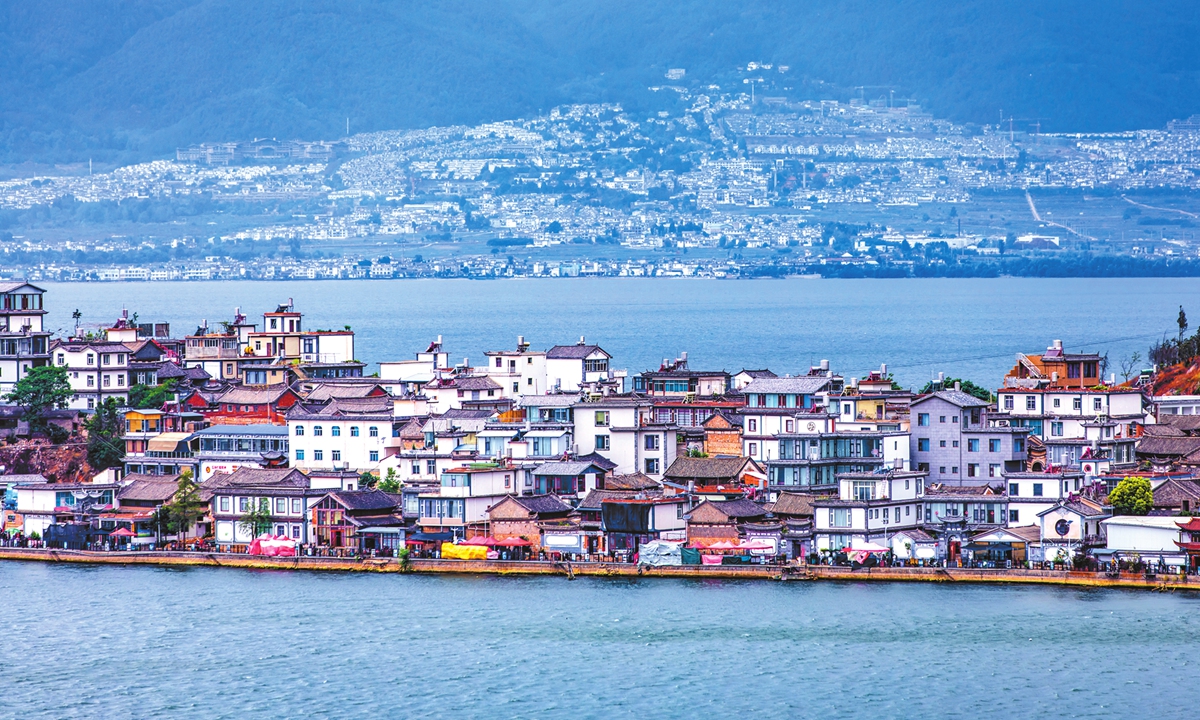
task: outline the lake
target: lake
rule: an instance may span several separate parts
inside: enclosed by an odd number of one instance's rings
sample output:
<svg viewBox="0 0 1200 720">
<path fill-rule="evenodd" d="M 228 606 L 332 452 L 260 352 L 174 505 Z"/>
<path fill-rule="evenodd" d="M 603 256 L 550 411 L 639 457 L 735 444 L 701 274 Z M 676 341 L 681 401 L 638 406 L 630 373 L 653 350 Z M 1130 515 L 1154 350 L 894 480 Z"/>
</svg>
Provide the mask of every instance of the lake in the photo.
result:
<svg viewBox="0 0 1200 720">
<path fill-rule="evenodd" d="M 1187 595 L 1030 587 L 649 579 L 410 576 L 262 571 L 61 566 L 0 561 L 5 636 L 0 648 L 0 718 L 246 718 L 327 717 L 582 718 L 1086 718 L 1176 717 L 1194 702 L 1200 598 Z"/>
<path fill-rule="evenodd" d="M 354 328 L 358 359 L 371 363 L 410 358 L 440 334 L 453 360 L 482 363 L 484 350 L 513 348 L 521 334 L 537 349 L 577 342 L 581 335 L 614 354 L 614 366 L 636 374 L 686 350 L 693 369 L 769 368 L 779 373 L 801 373 L 824 358 L 847 377 L 863 374 L 885 362 L 901 384 L 920 387 L 940 371 L 997 388 L 1017 352 L 1036 353 L 1061 338 L 1068 350 L 1108 352 L 1111 373 L 1135 350 L 1144 358 L 1151 342 L 1165 334 L 1175 335 L 1178 306 L 1191 309 L 1200 323 L 1200 280 L 1183 278 L 1061 279 L 717 280 L 596 278 L 592 279 L 307 281 L 249 282 L 46 283 L 47 328 L 71 332 L 73 309 L 81 310 L 84 323 L 112 323 L 124 307 L 146 321 L 170 322 L 176 338 L 193 332 L 205 318 L 213 329 L 237 307 L 261 325 L 261 313 L 292 297 L 309 329 Z"/>
</svg>

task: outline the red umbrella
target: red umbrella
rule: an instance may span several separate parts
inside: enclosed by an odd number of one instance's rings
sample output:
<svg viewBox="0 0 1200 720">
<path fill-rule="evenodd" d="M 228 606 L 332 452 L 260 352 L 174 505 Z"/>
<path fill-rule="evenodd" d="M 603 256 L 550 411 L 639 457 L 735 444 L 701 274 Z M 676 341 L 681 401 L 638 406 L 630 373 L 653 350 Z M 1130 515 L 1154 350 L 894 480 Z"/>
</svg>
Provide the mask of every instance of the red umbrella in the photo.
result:
<svg viewBox="0 0 1200 720">
<path fill-rule="evenodd" d="M 496 541 L 495 546 L 500 547 L 507 547 L 530 546 L 533 544 L 529 541 L 518 537 L 511 537 Z"/>
<path fill-rule="evenodd" d="M 477 536 L 463 541 L 459 543 L 460 545 L 473 546 L 481 546 L 492 547 L 498 544 L 494 538 L 486 536 Z"/>
<path fill-rule="evenodd" d="M 136 533 L 126 528 L 123 527 L 110 533 L 110 537 L 136 537 Z"/>
</svg>

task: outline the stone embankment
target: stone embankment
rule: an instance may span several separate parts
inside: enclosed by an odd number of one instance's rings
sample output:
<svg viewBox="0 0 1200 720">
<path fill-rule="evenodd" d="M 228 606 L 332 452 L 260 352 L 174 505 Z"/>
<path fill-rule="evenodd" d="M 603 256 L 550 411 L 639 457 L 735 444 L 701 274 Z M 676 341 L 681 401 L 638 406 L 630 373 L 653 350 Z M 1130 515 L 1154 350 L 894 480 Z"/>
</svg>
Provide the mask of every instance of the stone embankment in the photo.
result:
<svg viewBox="0 0 1200 720">
<path fill-rule="evenodd" d="M 266 570 L 307 570 L 311 571 L 478 574 L 501 575 L 560 575 L 571 579 L 582 576 L 601 577 L 662 577 L 708 579 L 752 579 L 786 581 L 909 582 L 1023 584 L 1081 587 L 1139 589 L 1161 591 L 1200 590 L 1200 577 L 1175 575 L 1113 574 L 1088 572 L 1011 569 L 928 568 L 922 567 L 853 569 L 846 567 L 788 565 L 686 566 L 649 567 L 620 563 L 589 562 L 585 563 L 411 559 L 406 568 L 398 559 L 310 557 L 277 558 L 236 554 L 196 552 L 102 552 L 46 549 L 0 548 L 0 560 L 90 564 L 221 567 Z"/>
</svg>

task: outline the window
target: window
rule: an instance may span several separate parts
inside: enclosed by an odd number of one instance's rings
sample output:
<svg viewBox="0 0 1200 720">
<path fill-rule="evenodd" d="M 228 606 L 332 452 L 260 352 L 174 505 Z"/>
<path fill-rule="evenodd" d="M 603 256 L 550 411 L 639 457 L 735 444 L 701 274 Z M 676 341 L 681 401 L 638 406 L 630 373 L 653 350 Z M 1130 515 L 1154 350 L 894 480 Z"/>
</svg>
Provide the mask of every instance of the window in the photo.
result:
<svg viewBox="0 0 1200 720">
<path fill-rule="evenodd" d="M 436 475 L 436 460 L 428 459 L 426 462 L 426 474 L 431 475 Z"/>
<path fill-rule="evenodd" d="M 846 528 L 851 527 L 851 512 L 849 508 L 833 508 L 829 510 L 829 523 L 830 527 L 839 528 Z"/>
<path fill-rule="evenodd" d="M 323 461 L 323 450 L 318 449 L 313 451 L 313 457 L 314 461 Z"/>
<path fill-rule="evenodd" d="M 788 419 L 785 423 L 785 432 L 789 433 L 793 433 L 795 430 L 795 425 L 794 420 Z"/>
<path fill-rule="evenodd" d="M 947 470 L 946 466 L 940 466 L 939 469 L 939 474 L 946 474 L 946 470 Z"/>
<path fill-rule="evenodd" d="M 644 449 L 649 450 L 658 450 L 660 446 L 660 439 L 658 435 L 654 434 L 650 435 L 645 435 Z"/>
<path fill-rule="evenodd" d="M 302 503 L 301 499 L 297 498 L 293 498 L 291 501 L 291 514 L 296 515 L 301 514 L 302 510 Z"/>
<path fill-rule="evenodd" d="M 978 477 L 978 471 L 979 465 L 972 463 L 967 465 L 967 473 L 968 477 Z"/>
<path fill-rule="evenodd" d="M 350 426 L 350 437 L 359 437 L 360 434 L 358 426 Z"/>
<path fill-rule="evenodd" d="M 102 354 L 102 365 L 107 365 L 111 364 L 111 354 Z"/>
<path fill-rule="evenodd" d="M 595 411 L 595 425 L 598 427 L 609 427 L 610 415 L 609 411 Z"/>
<path fill-rule="evenodd" d="M 946 416 L 942 415 L 943 416 L 939 416 L 939 423 L 945 424 L 946 420 Z"/>
<path fill-rule="evenodd" d="M 94 376 L 90 375 L 86 375 L 86 383 L 87 387 L 93 387 L 94 385 Z"/>
<path fill-rule="evenodd" d="M 1102 398 L 1095 398 L 1093 403 L 1095 411 L 1101 411 L 1103 406 L 1103 402 Z"/>
<path fill-rule="evenodd" d="M 281 514 L 285 514 L 287 509 L 287 498 L 275 498 L 275 514 L 279 515 Z"/>
<path fill-rule="evenodd" d="M 967 450 L 969 452 L 979 452 L 980 444 L 979 439 L 973 439 L 968 439 Z"/>
<path fill-rule="evenodd" d="M 953 423 L 957 423 L 958 421 L 958 417 L 959 416 L 955 415 L 951 417 L 951 422 Z"/>
<path fill-rule="evenodd" d="M 928 426 L 930 423 L 930 417 L 928 413 L 918 413 L 918 426 Z"/>
<path fill-rule="evenodd" d="M 299 425 L 298 424 L 295 428 L 295 435 L 298 436 L 303 436 L 304 434 L 304 427 Z"/>
<path fill-rule="evenodd" d="M 753 432 L 751 433 L 757 432 L 757 419 L 747 419 L 747 428 L 748 432 Z"/>
<path fill-rule="evenodd" d="M 659 473 L 659 460 L 655 458 L 646 458 L 644 463 L 645 473 L 651 475 Z"/>
<path fill-rule="evenodd" d="M 595 450 L 610 450 L 610 436 L 606 434 L 595 435 Z"/>
<path fill-rule="evenodd" d="M 1011 481 L 1008 485 L 1008 493 L 1010 497 L 1019 497 L 1019 484 Z"/>
<path fill-rule="evenodd" d="M 1009 511 L 1009 523 L 1015 523 L 1019 522 L 1019 511 L 1014 509 Z"/>
<path fill-rule="evenodd" d="M 682 519 L 684 514 L 684 509 L 682 504 L 677 504 L 677 519 Z"/>
<path fill-rule="evenodd" d="M 229 512 L 231 506 L 230 497 L 224 496 L 219 498 L 219 508 L 220 512 Z"/>
<path fill-rule="evenodd" d="M 939 447 L 943 448 L 947 447 L 947 441 L 945 440 L 940 440 L 939 443 Z"/>
<path fill-rule="evenodd" d="M 918 438 L 918 451 L 924 452 L 928 452 L 930 449 L 930 442 L 929 438 Z"/>
<path fill-rule="evenodd" d="M 1060 398 L 1054 398 L 1052 402 L 1053 402 L 1053 407 L 1058 408 L 1060 407 Z"/>
<path fill-rule="evenodd" d="M 1014 409 L 1014 396 L 1010 395 L 1005 395 L 1003 401 L 1004 399 L 1004 409 L 1009 410 Z"/>
<path fill-rule="evenodd" d="M 1025 441 L 1022 439 L 1014 438 L 1013 443 L 1013 453 L 1020 453 L 1024 452 L 1024 447 Z"/>
<path fill-rule="evenodd" d="M 884 508 L 883 511 L 883 522 L 885 523 L 889 522 L 889 508 Z"/>
<path fill-rule="evenodd" d="M 379 451 L 375 450 L 371 450 L 373 451 L 369 451 L 369 462 L 378 462 L 379 458 Z"/>
<path fill-rule="evenodd" d="M 876 493 L 876 487 L 874 482 L 870 481 L 853 481 L 852 486 L 852 495 L 855 500 L 860 501 L 867 501 L 875 499 Z"/>
<path fill-rule="evenodd" d="M 117 374 L 117 384 L 119 387 L 123 387 L 125 383 L 125 374 Z"/>
<path fill-rule="evenodd" d="M 957 466 L 952 466 L 951 470 L 951 474 L 955 475 L 959 474 L 959 467 Z"/>
<path fill-rule="evenodd" d="M 758 452 L 757 446 L 757 442 L 749 442 L 748 445 L 748 455 L 752 457 L 756 456 Z"/>
<path fill-rule="evenodd" d="M 368 433 L 369 437 L 379 437 L 379 431 L 377 426 L 369 426 Z"/>
<path fill-rule="evenodd" d="M 315 425 L 313 428 L 313 436 L 323 436 L 323 427 L 319 425 Z"/>
<path fill-rule="evenodd" d="M 297 449 L 295 452 L 296 461 L 303 461 L 305 458 L 305 451 L 302 449 Z"/>
<path fill-rule="evenodd" d="M 1039 497 L 1043 496 L 1043 483 L 1033 483 L 1032 493 L 1034 497 Z"/>
<path fill-rule="evenodd" d="M 989 464 L 989 477 L 995 477 L 999 476 L 1001 467 L 999 464 Z"/>
<path fill-rule="evenodd" d="M 339 425 L 335 425 L 331 427 L 331 436 L 335 437 L 339 437 L 341 434 L 341 429 Z"/>
<path fill-rule="evenodd" d="M 1036 396 L 1026 396 L 1026 409 L 1031 411 L 1036 410 Z"/>
<path fill-rule="evenodd" d="M 341 461 L 341 451 L 336 449 L 331 451 L 331 461 L 336 462 Z"/>
<path fill-rule="evenodd" d="M 989 452 L 996 453 L 1001 451 L 1001 443 L 1000 439 L 989 439 Z"/>
<path fill-rule="evenodd" d="M 1074 362 L 1067 364 L 1067 377 L 1071 379 L 1076 379 L 1080 378 L 1080 373 L 1081 367 L 1080 363 Z"/>
<path fill-rule="evenodd" d="M 243 513 L 247 512 L 248 508 L 248 498 L 242 497 L 238 499 L 238 508 L 239 512 Z"/>
<path fill-rule="evenodd" d="M 1080 411 L 1082 410 L 1082 398 L 1073 398 L 1073 410 Z"/>
<path fill-rule="evenodd" d="M 103 386 L 108 388 L 111 384 L 111 376 L 108 374 L 103 374 Z"/>
<path fill-rule="evenodd" d="M 1051 422 L 1051 436 L 1061 437 L 1064 431 L 1062 422 Z"/>
<path fill-rule="evenodd" d="M 512 384 L 512 392 L 514 393 L 518 393 L 519 391 L 519 381 L 513 381 Z"/>
</svg>

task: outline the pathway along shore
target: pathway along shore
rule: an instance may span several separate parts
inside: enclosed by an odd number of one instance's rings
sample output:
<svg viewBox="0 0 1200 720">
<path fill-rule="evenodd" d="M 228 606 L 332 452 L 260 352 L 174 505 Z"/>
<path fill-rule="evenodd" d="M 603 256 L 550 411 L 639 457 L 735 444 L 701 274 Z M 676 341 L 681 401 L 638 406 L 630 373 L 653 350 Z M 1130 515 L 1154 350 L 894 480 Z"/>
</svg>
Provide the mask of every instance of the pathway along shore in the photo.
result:
<svg viewBox="0 0 1200 720">
<path fill-rule="evenodd" d="M 1200 577 L 1133 573 L 1110 574 L 1089 572 L 1011 569 L 984 569 L 915 567 L 859 569 L 824 566 L 677 566 L 653 567 L 619 563 L 587 563 L 412 559 L 406 570 L 398 559 L 388 558 L 268 557 L 218 553 L 153 551 L 141 552 L 60 550 L 50 549 L 0 548 L 0 560 L 61 563 L 161 566 L 197 566 L 268 570 L 304 570 L 308 571 L 477 574 L 498 575 L 559 575 L 572 579 L 579 576 L 614 577 L 663 577 L 709 579 L 747 579 L 801 581 L 949 582 L 1048 585 L 1074 587 L 1138 589 L 1161 591 L 1187 590 L 1200 591 Z"/>
</svg>

